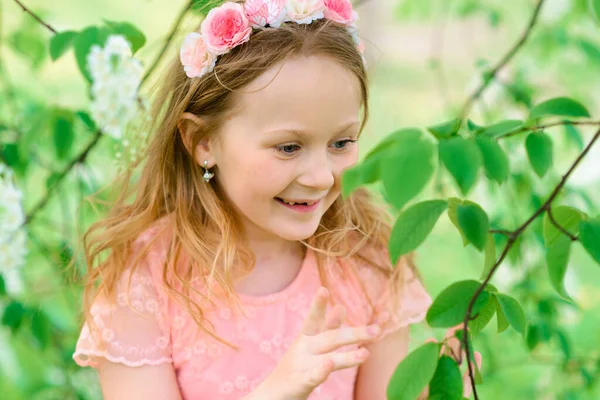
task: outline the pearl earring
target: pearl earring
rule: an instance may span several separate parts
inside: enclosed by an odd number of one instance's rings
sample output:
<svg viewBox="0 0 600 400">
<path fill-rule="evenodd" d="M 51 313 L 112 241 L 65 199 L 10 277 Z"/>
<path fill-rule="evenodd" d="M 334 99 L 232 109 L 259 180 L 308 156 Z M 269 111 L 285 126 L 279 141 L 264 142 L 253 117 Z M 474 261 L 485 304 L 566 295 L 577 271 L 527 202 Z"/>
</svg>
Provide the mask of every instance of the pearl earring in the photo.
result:
<svg viewBox="0 0 600 400">
<path fill-rule="evenodd" d="M 208 160 L 205 160 L 204 165 L 205 172 L 203 176 L 205 182 L 209 182 L 212 177 L 214 177 L 214 173 L 209 172 L 207 167 L 208 163 Z"/>
</svg>

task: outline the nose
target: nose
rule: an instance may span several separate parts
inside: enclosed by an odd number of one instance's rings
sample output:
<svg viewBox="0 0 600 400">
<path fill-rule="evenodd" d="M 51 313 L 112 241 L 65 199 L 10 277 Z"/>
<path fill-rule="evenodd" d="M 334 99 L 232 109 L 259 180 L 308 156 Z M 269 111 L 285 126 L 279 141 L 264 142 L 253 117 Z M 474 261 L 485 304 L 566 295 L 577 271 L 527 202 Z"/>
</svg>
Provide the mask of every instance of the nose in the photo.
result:
<svg viewBox="0 0 600 400">
<path fill-rule="evenodd" d="M 313 188 L 322 191 L 327 191 L 334 185 L 335 179 L 332 163 L 327 154 L 320 153 L 312 155 L 303 166 L 303 170 L 298 178 L 298 182 L 304 186 Z"/>
</svg>

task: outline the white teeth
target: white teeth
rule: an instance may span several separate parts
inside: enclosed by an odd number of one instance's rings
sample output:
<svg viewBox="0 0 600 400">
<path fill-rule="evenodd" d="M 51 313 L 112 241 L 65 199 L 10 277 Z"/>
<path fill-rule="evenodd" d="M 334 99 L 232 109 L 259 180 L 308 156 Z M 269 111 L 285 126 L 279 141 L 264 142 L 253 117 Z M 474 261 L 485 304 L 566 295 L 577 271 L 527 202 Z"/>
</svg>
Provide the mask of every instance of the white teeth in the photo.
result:
<svg viewBox="0 0 600 400">
<path fill-rule="evenodd" d="M 283 202 L 290 205 L 301 204 L 306 204 L 306 206 L 311 206 L 315 204 L 317 202 L 315 201 L 303 203 L 297 203 L 292 201 L 288 201 L 283 199 L 279 199 Z"/>
</svg>

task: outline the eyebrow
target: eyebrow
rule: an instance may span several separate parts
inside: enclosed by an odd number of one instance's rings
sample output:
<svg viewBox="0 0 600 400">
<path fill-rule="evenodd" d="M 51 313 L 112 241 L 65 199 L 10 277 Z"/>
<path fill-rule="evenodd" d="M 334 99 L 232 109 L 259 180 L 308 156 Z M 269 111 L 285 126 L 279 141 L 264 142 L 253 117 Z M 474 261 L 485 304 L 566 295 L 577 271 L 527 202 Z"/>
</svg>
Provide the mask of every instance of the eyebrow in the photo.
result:
<svg viewBox="0 0 600 400">
<path fill-rule="evenodd" d="M 281 132 L 288 132 L 300 138 L 304 137 L 309 136 L 308 132 L 307 131 L 292 129 L 279 129 L 268 132 L 268 134 L 273 134 Z M 357 124 L 360 124 L 360 121 L 353 121 L 351 123 L 341 127 L 336 134 L 336 135 L 341 133 L 345 131 L 351 127 Z"/>
</svg>

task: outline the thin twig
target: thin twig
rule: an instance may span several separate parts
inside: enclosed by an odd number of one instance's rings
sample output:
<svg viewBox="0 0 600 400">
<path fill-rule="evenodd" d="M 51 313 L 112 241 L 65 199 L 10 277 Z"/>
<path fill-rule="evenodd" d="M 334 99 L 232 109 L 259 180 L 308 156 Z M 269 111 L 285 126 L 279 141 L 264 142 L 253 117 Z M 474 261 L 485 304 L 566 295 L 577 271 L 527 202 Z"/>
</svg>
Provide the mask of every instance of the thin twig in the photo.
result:
<svg viewBox="0 0 600 400">
<path fill-rule="evenodd" d="M 497 140 L 517 135 L 523 132 L 528 131 L 540 131 L 552 127 L 564 125 L 569 125 L 592 126 L 600 126 L 600 121 L 560 121 L 558 122 L 550 123 L 548 124 L 530 127 L 524 127 L 512 132 L 507 133 L 496 137 Z"/>
<path fill-rule="evenodd" d="M 556 221 L 552 213 L 552 209 L 551 206 L 548 206 L 547 213 L 550 220 L 554 226 L 567 236 L 573 241 L 577 241 L 579 239 L 578 238 L 570 233 Z"/>
<path fill-rule="evenodd" d="M 467 100 L 462 108 L 460 115 L 461 119 L 464 119 L 470 110 L 474 101 L 478 99 L 500 70 L 511 60 L 524 44 L 529 36 L 538 19 L 542 5 L 544 4 L 545 0 L 539 0 L 539 1 L 526 29 L 519 40 L 506 54 L 495 67 L 486 74 L 487 75 L 483 82 Z"/>
<path fill-rule="evenodd" d="M 23 227 L 32 221 L 35 216 L 47 203 L 51 195 L 59 186 L 73 168 L 79 163 L 84 163 L 89 154 L 96 146 L 103 135 L 101 130 L 97 130 L 91 142 L 77 155 L 73 158 L 57 177 L 54 181 L 53 185 L 47 190 L 46 194 L 29 212 L 26 217 L 24 223 L 20 226 Z M 144 78 L 147 78 L 156 67 L 164 55 L 182 20 L 184 15 L 189 9 L 192 2 L 190 1 L 181 12 L 163 48 L 149 69 Z M 39 19 L 37 20 L 46 25 L 48 25 Z M 139 86 L 143 85 L 143 79 Z M 23 5 L 22 7 L 28 11 Z"/>
<path fill-rule="evenodd" d="M 181 10 L 170 31 L 161 50 L 150 67 L 142 78 L 140 86 L 142 86 L 146 81 L 157 66 L 169 47 L 173 39 L 176 34 L 183 19 L 189 10 L 192 4 L 193 4 L 193 0 L 190 0 Z"/>
<path fill-rule="evenodd" d="M 600 130 L 598 130 L 587 146 L 577 158 L 552 192 L 546 201 L 530 218 L 515 230 L 509 238 L 507 243 L 499 259 L 491 269 L 483 283 L 478 288 L 473 295 L 469 303 L 465 317 L 463 321 L 463 338 L 461 342 L 461 349 L 464 344 L 466 354 L 470 380 L 472 386 L 475 399 L 478 400 L 478 395 L 477 395 L 473 368 L 470 362 L 471 357 L 468 339 L 468 325 L 475 302 L 481 293 L 485 288 L 517 239 L 518 237 L 537 217 L 550 208 L 552 202 L 566 183 L 568 178 L 589 151 L 596 141 L 600 136 Z"/>
<path fill-rule="evenodd" d="M 41 24 L 44 26 L 54 34 L 57 34 L 57 31 L 51 26 L 34 13 L 18 0 L 14 0 L 22 9 L 25 12 L 29 14 Z"/>
<path fill-rule="evenodd" d="M 96 145 L 102 135 L 102 133 L 99 129 L 92 140 L 80 154 L 70 161 L 68 165 L 63 170 L 54 181 L 53 185 L 49 187 L 45 195 L 29 212 L 20 228 L 21 228 L 31 222 L 37 213 L 45 206 L 49 199 L 51 194 L 56 190 L 62 181 L 74 167 L 78 163 L 84 162 L 91 151 Z"/>
</svg>

